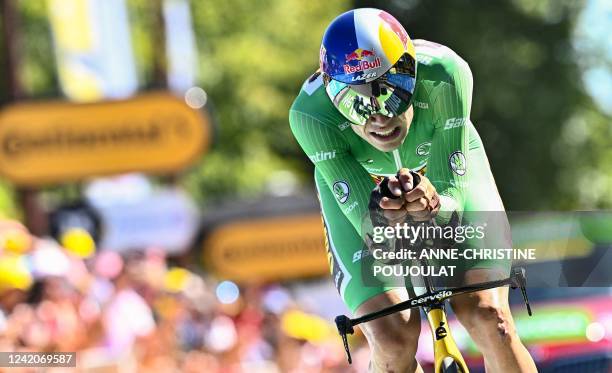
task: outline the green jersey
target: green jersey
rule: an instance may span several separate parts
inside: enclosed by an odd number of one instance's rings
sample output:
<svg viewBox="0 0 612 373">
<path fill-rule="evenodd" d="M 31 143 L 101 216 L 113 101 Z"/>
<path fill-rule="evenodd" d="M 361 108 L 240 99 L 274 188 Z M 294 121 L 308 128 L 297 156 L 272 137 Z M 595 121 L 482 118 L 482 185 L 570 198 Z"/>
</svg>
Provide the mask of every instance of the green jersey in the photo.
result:
<svg viewBox="0 0 612 373">
<path fill-rule="evenodd" d="M 412 102 L 414 114 L 407 136 L 399 148 L 391 152 L 377 150 L 353 131 L 350 124 L 335 108 L 327 95 L 321 76 L 315 74 L 304 83 L 290 110 L 290 125 L 295 138 L 315 166 L 315 178 L 321 202 L 328 238 L 332 247 L 328 247 L 334 280 L 349 307 L 354 309 L 372 293 L 347 299 L 345 294 L 350 278 L 358 276 L 350 268 L 360 244 L 359 237 L 352 237 L 361 234 L 362 218 L 367 215 L 370 195 L 378 180 L 385 176 L 395 175 L 400 168 L 408 168 L 426 175 L 439 193 L 441 201 L 440 215 L 444 216 L 453 211 L 476 210 L 503 210 L 480 139 L 470 120 L 473 82 L 472 75 L 467 63 L 450 49 L 442 45 L 422 40 L 415 40 L 417 59 L 417 80 Z"/>
</svg>

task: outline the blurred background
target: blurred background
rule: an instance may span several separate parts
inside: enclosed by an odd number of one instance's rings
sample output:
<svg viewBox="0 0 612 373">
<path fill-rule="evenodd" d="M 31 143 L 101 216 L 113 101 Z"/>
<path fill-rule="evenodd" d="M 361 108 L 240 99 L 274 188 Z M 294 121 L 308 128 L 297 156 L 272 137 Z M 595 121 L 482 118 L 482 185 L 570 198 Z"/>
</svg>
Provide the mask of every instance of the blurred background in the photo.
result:
<svg viewBox="0 0 612 373">
<path fill-rule="evenodd" d="M 356 360 L 350 368 L 332 322 L 335 315 L 347 312 L 329 278 L 320 217 L 312 179 L 313 166 L 292 137 L 288 124 L 288 110 L 303 81 L 317 69 L 320 40 L 327 24 L 344 10 L 369 6 L 384 9 L 399 19 L 413 39 L 423 38 L 449 46 L 469 63 L 474 76 L 472 119 L 482 137 L 500 193 L 508 210 L 562 211 L 606 209 L 612 207 L 612 4 L 604 0 L 505 0 L 405 1 L 285 0 L 254 1 L 124 0 L 1 0 L 0 13 L 0 351 L 78 351 L 78 366 L 81 371 L 328 372 L 365 371 L 368 360 L 367 345 L 359 333 L 350 339 Z M 609 283 L 597 286 L 530 290 L 536 316 L 527 318 L 519 302 L 515 312 L 519 332 L 543 372 L 609 372 L 612 366 L 612 296 Z M 544 239 L 568 246 L 566 261 L 597 261 L 609 268 L 610 224 L 602 222 L 579 242 L 549 235 Z M 461 327 L 454 325 L 456 337 L 475 371 L 483 368 L 478 352 Z M 542 215 L 516 234 L 521 241 L 542 240 L 532 234 L 550 226 L 551 214 Z M 418 360 L 429 370 L 432 354 L 427 328 L 423 328 Z"/>
</svg>

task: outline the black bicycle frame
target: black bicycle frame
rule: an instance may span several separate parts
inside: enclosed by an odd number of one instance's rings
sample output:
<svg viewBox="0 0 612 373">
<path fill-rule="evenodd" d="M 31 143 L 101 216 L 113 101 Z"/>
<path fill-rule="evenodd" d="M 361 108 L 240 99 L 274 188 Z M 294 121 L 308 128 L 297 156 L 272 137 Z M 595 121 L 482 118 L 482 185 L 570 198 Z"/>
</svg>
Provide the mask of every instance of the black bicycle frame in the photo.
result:
<svg viewBox="0 0 612 373">
<path fill-rule="evenodd" d="M 519 267 L 512 270 L 511 276 L 505 279 L 486 282 L 476 285 L 465 286 L 447 289 L 428 291 L 424 294 L 408 300 L 356 318 L 351 319 L 344 315 L 336 316 L 335 321 L 338 331 L 342 338 L 345 349 L 347 354 L 348 362 L 352 362 L 346 334 L 353 334 L 354 330 L 353 327 L 359 324 L 366 322 L 398 312 L 408 309 L 420 307 L 432 307 L 440 305 L 453 296 L 509 285 L 514 289 L 520 288 L 529 316 L 533 315 L 532 314 L 526 291 L 526 284 L 525 269 Z"/>
</svg>

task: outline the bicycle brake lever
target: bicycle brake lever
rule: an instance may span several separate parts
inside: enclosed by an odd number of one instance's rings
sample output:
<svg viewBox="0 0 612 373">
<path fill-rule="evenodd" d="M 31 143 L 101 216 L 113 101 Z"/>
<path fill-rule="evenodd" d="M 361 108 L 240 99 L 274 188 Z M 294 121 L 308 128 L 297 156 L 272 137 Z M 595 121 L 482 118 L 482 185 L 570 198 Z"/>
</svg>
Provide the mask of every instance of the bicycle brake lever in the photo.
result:
<svg viewBox="0 0 612 373">
<path fill-rule="evenodd" d="M 513 289 L 520 288 L 529 316 L 532 316 L 532 312 L 530 306 L 526 289 L 526 276 L 524 268 L 520 267 L 521 268 L 514 268 L 511 279 L 512 285 L 511 283 L 511 288 Z"/>
<path fill-rule="evenodd" d="M 348 363 L 352 365 L 352 359 L 348 342 L 347 338 L 347 334 L 353 334 L 354 332 L 353 326 L 350 319 L 344 315 L 340 315 L 335 318 L 335 322 L 339 333 L 342 339 L 343 343 L 347 356 Z"/>
</svg>

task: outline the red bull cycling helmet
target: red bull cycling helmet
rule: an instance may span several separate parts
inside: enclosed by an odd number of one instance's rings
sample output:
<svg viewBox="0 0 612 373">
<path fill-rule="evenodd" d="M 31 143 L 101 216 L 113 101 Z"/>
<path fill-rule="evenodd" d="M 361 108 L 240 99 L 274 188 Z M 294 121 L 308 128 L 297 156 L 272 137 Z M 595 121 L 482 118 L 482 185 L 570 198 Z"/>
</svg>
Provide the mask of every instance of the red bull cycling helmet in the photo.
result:
<svg viewBox="0 0 612 373">
<path fill-rule="evenodd" d="M 364 125 L 371 115 L 380 114 L 390 117 L 397 116 L 403 113 L 409 108 L 416 82 L 416 56 L 414 46 L 403 26 L 390 14 L 382 10 L 370 8 L 360 8 L 343 13 L 331 22 L 324 34 L 320 52 L 320 66 L 327 94 L 336 108 L 353 124 Z"/>
</svg>

